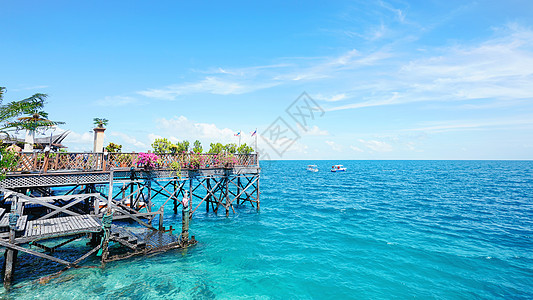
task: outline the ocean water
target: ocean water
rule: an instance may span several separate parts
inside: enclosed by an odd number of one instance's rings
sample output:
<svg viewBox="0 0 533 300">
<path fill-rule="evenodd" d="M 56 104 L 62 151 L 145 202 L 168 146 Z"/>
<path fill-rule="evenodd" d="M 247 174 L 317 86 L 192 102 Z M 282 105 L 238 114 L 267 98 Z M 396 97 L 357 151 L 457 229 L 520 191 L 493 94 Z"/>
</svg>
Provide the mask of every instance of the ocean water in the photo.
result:
<svg viewBox="0 0 533 300">
<path fill-rule="evenodd" d="M 191 223 L 191 234 L 195 235 L 200 244 L 192 248 L 107 264 L 106 269 L 90 268 L 71 270 L 45 284 L 36 283 L 40 275 L 60 269 L 22 255 L 14 287 L 9 291 L 2 290 L 0 297 L 18 299 L 332 299 L 381 299 L 400 298 L 435 299 L 533 299 L 533 161 L 274 161 L 261 163 L 261 211 L 257 212 L 249 206 L 237 209 L 237 214 L 225 218 L 224 213 L 217 216 L 200 208 Z M 174 216 L 169 208 L 164 221 L 179 228 L 181 216 Z M 343 163 L 349 170 L 344 173 L 331 173 L 328 168 L 337 163 Z M 305 166 L 312 163 L 317 164 L 320 171 L 316 173 L 306 172 Z M 91 259 L 87 264 L 95 264 L 97 260 Z M 69 255 L 68 246 L 63 255 Z"/>
</svg>

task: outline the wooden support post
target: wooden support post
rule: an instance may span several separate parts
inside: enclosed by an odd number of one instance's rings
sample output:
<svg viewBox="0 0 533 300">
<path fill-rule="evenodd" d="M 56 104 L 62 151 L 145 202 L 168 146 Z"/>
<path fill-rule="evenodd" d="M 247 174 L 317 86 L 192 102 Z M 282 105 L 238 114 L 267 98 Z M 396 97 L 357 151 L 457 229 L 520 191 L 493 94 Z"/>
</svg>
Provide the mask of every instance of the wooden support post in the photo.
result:
<svg viewBox="0 0 533 300">
<path fill-rule="evenodd" d="M 226 211 L 226 217 L 230 216 L 229 215 L 229 207 L 230 203 L 229 196 L 229 183 L 228 174 L 226 174 L 225 179 L 225 206 L 224 204 Z"/>
<path fill-rule="evenodd" d="M 151 191 L 151 175 L 152 174 L 148 173 L 148 180 L 146 185 L 147 187 L 147 202 L 146 200 L 147 208 L 148 212 L 152 212 L 152 208 Z"/>
<path fill-rule="evenodd" d="M 190 198 L 188 198 L 186 193 L 182 201 L 182 241 L 183 245 L 187 245 L 189 238 L 189 229 L 190 209 Z"/>
<path fill-rule="evenodd" d="M 17 255 L 17 251 L 13 249 L 6 248 L 5 255 L 4 278 L 4 285 L 6 288 L 10 285 L 13 278 L 14 272 L 14 265 Z M 9 241 L 12 245 L 14 243 L 16 226 L 19 216 L 17 212 L 18 197 L 14 196 L 12 201 L 11 210 L 9 217 Z"/>
<path fill-rule="evenodd" d="M 98 256 L 102 255 L 101 256 L 101 263 L 104 264 L 107 258 L 109 253 L 109 249 L 108 248 L 111 231 L 110 230 L 113 217 L 113 213 L 112 209 L 108 206 L 104 214 L 102 219 L 103 231 L 104 235 L 103 236 L 102 246 L 99 251 Z"/>
<path fill-rule="evenodd" d="M 261 210 L 260 209 L 260 196 L 259 181 L 260 181 L 259 179 L 259 175 L 256 176 L 258 177 L 256 182 L 257 192 L 257 197 L 256 195 L 257 203 L 257 211 Z"/>
<path fill-rule="evenodd" d="M 135 203 L 133 193 L 134 195 L 134 187 L 135 175 L 135 171 L 132 169 L 130 172 L 130 207 L 134 208 L 135 210 L 137 207 L 137 203 Z"/>
<path fill-rule="evenodd" d="M 207 189 L 207 194 L 208 194 L 206 198 L 206 212 L 209 212 L 209 208 L 211 197 L 211 193 L 210 195 L 211 189 L 210 179 L 208 177 L 207 179 L 206 185 Z"/>
<path fill-rule="evenodd" d="M 237 180 L 237 196 L 236 203 L 238 207 L 240 203 L 240 196 L 241 184 L 240 177 L 238 177 Z"/>
<path fill-rule="evenodd" d="M 111 171 L 110 172 L 109 178 L 110 178 L 109 182 L 108 199 L 107 207 L 110 208 L 112 203 L 113 197 L 113 189 L 114 177 L 114 173 L 115 172 Z"/>
<path fill-rule="evenodd" d="M 193 203 L 193 176 L 192 178 L 190 172 L 189 175 L 189 207 L 192 207 Z"/>
<path fill-rule="evenodd" d="M 177 208 L 178 204 L 177 201 L 178 193 L 176 193 L 177 185 L 177 177 L 174 177 L 173 183 L 175 198 L 173 200 L 174 210 L 174 214 L 177 214 Z"/>
</svg>

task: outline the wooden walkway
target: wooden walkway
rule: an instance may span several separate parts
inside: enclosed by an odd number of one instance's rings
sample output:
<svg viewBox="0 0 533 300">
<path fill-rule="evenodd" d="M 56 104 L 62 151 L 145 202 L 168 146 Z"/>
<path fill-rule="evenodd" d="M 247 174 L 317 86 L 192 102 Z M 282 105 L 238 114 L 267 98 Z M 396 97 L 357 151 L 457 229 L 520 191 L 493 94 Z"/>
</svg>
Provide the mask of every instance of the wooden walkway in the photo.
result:
<svg viewBox="0 0 533 300">
<path fill-rule="evenodd" d="M 26 229 L 23 236 L 16 239 L 16 243 L 22 243 L 55 237 L 68 236 L 82 233 L 97 232 L 101 231 L 101 225 L 93 216 L 87 215 L 83 215 L 79 216 L 71 216 L 40 220 L 27 221 Z"/>
</svg>

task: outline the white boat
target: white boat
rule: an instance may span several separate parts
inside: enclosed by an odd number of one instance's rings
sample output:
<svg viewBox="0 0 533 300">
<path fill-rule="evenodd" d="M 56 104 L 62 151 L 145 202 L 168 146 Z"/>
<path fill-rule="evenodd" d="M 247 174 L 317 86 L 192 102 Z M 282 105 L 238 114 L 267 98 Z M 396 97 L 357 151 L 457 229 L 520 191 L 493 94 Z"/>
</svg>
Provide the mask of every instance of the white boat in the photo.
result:
<svg viewBox="0 0 533 300">
<path fill-rule="evenodd" d="M 331 172 L 343 172 L 347 170 L 343 165 L 336 165 L 332 166 Z"/>
<path fill-rule="evenodd" d="M 318 172 L 318 169 L 316 165 L 308 165 L 307 167 L 307 171 L 314 172 Z"/>
</svg>

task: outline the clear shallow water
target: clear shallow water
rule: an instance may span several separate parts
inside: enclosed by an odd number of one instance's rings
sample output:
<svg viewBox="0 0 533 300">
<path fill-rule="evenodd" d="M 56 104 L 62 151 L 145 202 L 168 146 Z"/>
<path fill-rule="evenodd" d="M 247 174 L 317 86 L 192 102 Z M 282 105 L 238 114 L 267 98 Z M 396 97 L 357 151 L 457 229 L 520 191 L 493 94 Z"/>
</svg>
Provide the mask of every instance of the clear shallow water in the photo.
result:
<svg viewBox="0 0 533 300">
<path fill-rule="evenodd" d="M 38 276 L 57 269 L 43 266 L 35 275 L 29 271 L 41 262 L 21 256 L 22 269 L 18 269 L 16 287 L 9 292 L 2 291 L 2 297 L 22 299 L 78 299 L 93 298 L 158 299 L 181 298 L 204 299 L 290 299 L 362 299 L 417 298 L 421 299 L 496 298 L 533 298 L 533 162 L 504 161 L 284 161 L 262 163 L 261 192 L 261 210 L 258 214 L 251 207 L 240 208 L 235 216 L 226 217 L 207 214 L 200 207 L 191 224 L 191 233 L 201 242 L 191 249 L 107 264 L 105 269 L 84 269 L 72 270 L 44 285 L 33 282 Z M 165 224 L 179 227 L 182 221 L 169 210 Z M 330 173 L 329 169 L 333 163 L 343 163 L 349 170 L 345 173 Z M 321 170 L 317 173 L 305 172 L 305 166 L 314 162 Z"/>
</svg>

